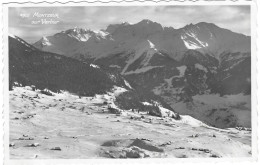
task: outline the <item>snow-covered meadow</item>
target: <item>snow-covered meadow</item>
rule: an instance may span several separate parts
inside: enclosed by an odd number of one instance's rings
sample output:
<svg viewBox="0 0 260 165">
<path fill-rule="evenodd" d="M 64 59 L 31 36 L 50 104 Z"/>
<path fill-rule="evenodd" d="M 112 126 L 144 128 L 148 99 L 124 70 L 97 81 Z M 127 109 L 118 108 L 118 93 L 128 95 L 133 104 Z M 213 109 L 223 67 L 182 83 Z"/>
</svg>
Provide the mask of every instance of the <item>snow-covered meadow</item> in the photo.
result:
<svg viewBox="0 0 260 165">
<path fill-rule="evenodd" d="M 145 113 L 139 113 L 131 111 L 123 110 L 121 114 L 113 114 L 108 110 L 108 106 L 117 108 L 114 103 L 116 95 L 126 91 L 124 88 L 116 87 L 109 93 L 102 95 L 97 95 L 93 97 L 80 97 L 64 91 L 60 93 L 54 93 L 50 96 L 43 94 L 38 90 L 33 90 L 29 87 L 15 87 L 10 93 L 10 156 L 12 159 L 27 158 L 35 159 L 50 158 L 62 158 L 66 159 L 73 158 L 135 158 L 168 157 L 184 158 L 189 157 L 251 157 L 251 130 L 225 129 L 220 129 L 208 126 L 204 123 L 189 116 L 181 116 L 181 120 L 177 120 L 167 117 L 161 117 L 151 116 Z M 161 107 L 161 110 L 167 111 L 167 109 Z"/>
</svg>

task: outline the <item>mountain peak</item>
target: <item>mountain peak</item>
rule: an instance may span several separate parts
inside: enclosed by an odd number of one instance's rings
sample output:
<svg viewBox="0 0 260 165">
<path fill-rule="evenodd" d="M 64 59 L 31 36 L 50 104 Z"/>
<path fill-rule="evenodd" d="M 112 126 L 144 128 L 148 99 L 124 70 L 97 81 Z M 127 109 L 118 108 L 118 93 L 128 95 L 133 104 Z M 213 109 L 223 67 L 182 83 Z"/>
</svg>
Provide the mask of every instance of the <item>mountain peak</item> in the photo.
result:
<svg viewBox="0 0 260 165">
<path fill-rule="evenodd" d="M 196 26 L 201 27 L 214 28 L 220 28 L 218 26 L 213 23 L 202 22 L 198 22 L 200 23 L 195 24 Z"/>
<path fill-rule="evenodd" d="M 139 22 L 135 24 L 138 25 L 152 25 L 152 24 L 156 25 L 160 25 L 160 26 L 162 25 L 158 23 L 150 20 L 148 19 L 144 19 Z"/>
<path fill-rule="evenodd" d="M 75 33 L 73 34 L 79 33 L 77 34 L 89 33 L 94 32 L 92 30 L 88 29 L 78 28 L 80 27 L 74 27 L 74 28 L 66 30 L 65 32 L 64 30 L 64 33 L 69 34 Z"/>
<path fill-rule="evenodd" d="M 161 31 L 163 31 L 163 29 L 162 25 L 156 22 L 150 21 L 152 20 L 145 19 L 133 25 L 134 29 L 138 32 L 136 33 L 141 32 L 143 34 L 151 34 Z"/>
<path fill-rule="evenodd" d="M 191 23 L 183 27 L 183 29 L 188 29 L 196 27 L 200 27 L 213 28 L 217 28 L 218 26 L 212 23 L 204 22 L 200 22 L 195 24 Z"/>
<path fill-rule="evenodd" d="M 41 40 L 42 40 L 42 45 L 44 46 L 48 46 L 52 45 L 49 40 L 46 36 L 43 36 Z"/>
<path fill-rule="evenodd" d="M 62 35 L 64 34 L 70 37 L 74 38 L 79 41 L 87 41 L 91 36 L 95 34 L 95 32 L 89 29 L 85 29 L 77 27 L 74 27 L 74 28 L 66 30 L 67 31 L 63 31 L 60 33 L 55 34 L 58 35 Z"/>
<path fill-rule="evenodd" d="M 118 28 L 123 27 L 130 25 L 131 24 L 127 22 L 123 22 L 119 24 L 112 24 L 108 25 L 105 31 L 111 34 L 117 30 Z"/>
<path fill-rule="evenodd" d="M 154 22 L 148 19 L 144 19 L 138 23 L 144 23 L 149 24 L 150 23 L 154 23 Z"/>
</svg>

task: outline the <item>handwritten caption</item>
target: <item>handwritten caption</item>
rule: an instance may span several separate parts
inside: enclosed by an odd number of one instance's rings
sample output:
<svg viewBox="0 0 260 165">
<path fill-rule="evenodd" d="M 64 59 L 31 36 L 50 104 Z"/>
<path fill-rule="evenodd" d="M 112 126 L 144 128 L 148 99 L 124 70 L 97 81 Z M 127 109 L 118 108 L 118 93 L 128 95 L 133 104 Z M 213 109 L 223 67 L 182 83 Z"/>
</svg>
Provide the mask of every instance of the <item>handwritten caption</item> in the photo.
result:
<svg viewBox="0 0 260 165">
<path fill-rule="evenodd" d="M 44 24 L 57 24 L 61 21 L 57 20 L 60 19 L 59 16 L 59 14 L 55 13 L 42 13 L 36 12 L 32 14 L 26 13 L 21 13 L 20 16 L 21 18 L 26 19 L 32 18 L 34 19 L 30 21 L 30 23 L 35 25 Z"/>
</svg>

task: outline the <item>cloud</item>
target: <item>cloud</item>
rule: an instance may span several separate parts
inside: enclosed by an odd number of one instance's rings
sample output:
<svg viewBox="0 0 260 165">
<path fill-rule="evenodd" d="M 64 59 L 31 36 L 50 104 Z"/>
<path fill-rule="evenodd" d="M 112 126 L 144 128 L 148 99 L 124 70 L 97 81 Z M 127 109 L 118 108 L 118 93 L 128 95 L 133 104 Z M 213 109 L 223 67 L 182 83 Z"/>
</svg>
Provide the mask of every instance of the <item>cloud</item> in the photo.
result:
<svg viewBox="0 0 260 165">
<path fill-rule="evenodd" d="M 235 32 L 242 33 L 246 35 L 250 35 L 250 6 L 218 6 L 213 6 L 106 6 L 70 7 L 16 7 L 9 8 L 9 32 L 19 36 L 30 42 L 34 42 L 45 35 L 52 35 L 60 31 L 75 27 L 75 26 L 94 30 L 105 29 L 110 24 L 125 22 L 136 23 L 144 19 L 149 19 L 165 26 L 171 26 L 177 29 L 191 23 L 195 24 L 199 22 L 206 22 L 213 23 L 223 28 L 231 30 Z M 31 17 L 31 16 L 36 12 L 44 14 L 53 13 L 60 15 L 57 19 L 59 23 L 55 25 L 32 25 L 31 22 L 40 18 Z M 30 14 L 30 18 L 22 18 L 20 14 Z"/>
</svg>

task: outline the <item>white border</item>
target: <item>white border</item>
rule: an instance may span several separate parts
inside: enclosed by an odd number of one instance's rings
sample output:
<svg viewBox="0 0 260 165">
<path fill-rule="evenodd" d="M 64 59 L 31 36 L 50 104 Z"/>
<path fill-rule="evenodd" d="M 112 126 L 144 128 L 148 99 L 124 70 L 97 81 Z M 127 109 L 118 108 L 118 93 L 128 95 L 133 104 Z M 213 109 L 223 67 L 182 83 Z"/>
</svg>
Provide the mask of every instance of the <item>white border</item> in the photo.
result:
<svg viewBox="0 0 260 165">
<path fill-rule="evenodd" d="M 1 47 L 1 54 L 3 58 L 0 59 L 1 73 L 0 81 L 1 85 L 0 91 L 1 101 L 4 101 L 4 116 L 0 118 L 4 120 L 4 151 L 4 160 L 5 164 L 53 164 L 149 164 L 170 164 L 174 163 L 191 164 L 195 163 L 206 164 L 221 163 L 228 164 L 232 163 L 241 164 L 249 163 L 256 164 L 259 160 L 259 131 L 257 132 L 259 128 L 258 124 L 259 118 L 257 111 L 260 107 L 258 103 L 257 94 L 256 90 L 259 90 L 257 84 L 257 72 L 256 67 L 258 61 L 256 39 L 259 39 L 256 34 L 257 30 L 256 17 L 257 9 L 256 0 L 250 1 L 245 0 L 235 1 L 212 1 L 214 2 L 192 0 L 183 2 L 183 0 L 177 1 L 163 1 L 155 0 L 152 2 L 143 2 L 143 0 L 136 2 L 132 0 L 125 1 L 119 0 L 113 0 L 109 3 L 101 3 L 106 2 L 110 0 L 102 0 L 97 1 L 93 0 L 88 0 L 93 3 L 84 2 L 80 3 L 76 3 L 70 2 L 65 4 L 57 3 L 50 4 L 45 2 L 37 4 L 26 3 L 24 4 L 2 4 L 1 19 L 1 33 L 3 47 Z M 45 6 L 52 6 L 50 7 L 59 6 L 135 6 L 138 5 L 251 5 L 251 44 L 252 48 L 251 52 L 252 72 L 252 120 L 252 158 L 222 158 L 218 159 L 206 158 L 196 158 L 178 159 L 174 158 L 152 159 L 130 159 L 124 160 L 120 159 L 114 160 L 116 159 L 53 159 L 31 160 L 25 159 L 13 160 L 9 160 L 9 111 L 8 113 L 9 105 L 8 82 L 8 34 L 8 7 L 22 7 L 26 6 L 30 7 Z M 4 0 L 3 3 L 10 2 L 15 2 L 15 0 Z M 28 2 L 25 0 L 19 0 L 19 3 Z M 32 2 L 43 2 L 40 0 L 35 0 Z M 44 1 L 54 2 L 50 0 L 46 0 Z M 259 46 L 258 48 L 258 55 L 259 53 Z M 259 74 L 258 76 L 258 83 L 259 81 Z"/>
</svg>

